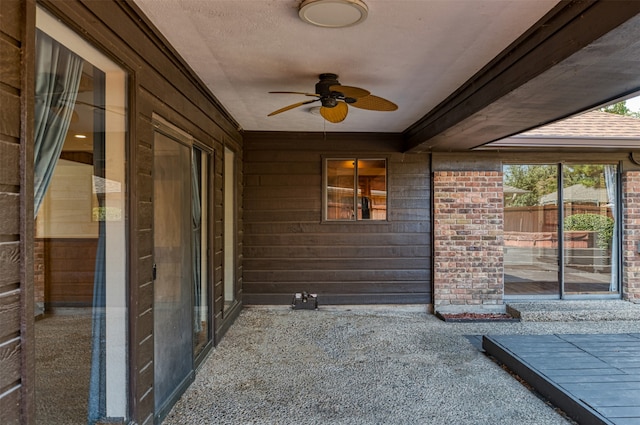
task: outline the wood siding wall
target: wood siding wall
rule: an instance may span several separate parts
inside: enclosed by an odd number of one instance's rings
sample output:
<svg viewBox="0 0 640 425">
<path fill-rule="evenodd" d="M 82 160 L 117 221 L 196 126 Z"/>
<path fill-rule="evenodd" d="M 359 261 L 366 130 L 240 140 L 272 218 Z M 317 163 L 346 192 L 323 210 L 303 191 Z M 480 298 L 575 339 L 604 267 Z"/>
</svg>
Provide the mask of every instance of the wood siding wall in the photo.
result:
<svg viewBox="0 0 640 425">
<path fill-rule="evenodd" d="M 225 144 L 235 151 L 238 161 L 242 161 L 242 138 L 235 123 L 210 93 L 133 4 L 128 2 L 79 0 L 61 1 L 43 0 L 40 4 L 129 72 L 128 89 L 130 119 L 128 132 L 129 270 L 130 350 L 131 420 L 139 424 L 152 424 L 154 416 L 153 368 L 153 285 L 152 280 L 153 250 L 153 114 L 157 114 L 193 136 L 199 142 L 211 150 L 215 173 L 211 178 L 213 198 L 211 239 L 216 251 L 211 253 L 215 293 L 221 293 L 223 268 L 222 255 L 222 155 Z M 0 424 L 33 423 L 33 375 L 35 368 L 33 356 L 33 265 L 31 261 L 33 245 L 33 157 L 31 151 L 33 118 L 31 97 L 23 94 L 32 92 L 35 24 L 35 2 L 28 0 L 1 0 L 0 5 L 0 102 L 2 109 L 0 120 L 0 395 Z M 237 314 L 237 310 L 221 318 L 222 298 L 215 303 L 214 339 L 218 340 Z M 238 239 L 237 276 L 241 277 L 241 234 Z M 243 226 L 240 215 L 237 219 L 239 229 Z M 242 176 L 239 172 L 238 186 L 242 186 Z M 19 163 L 26 164 L 21 175 Z"/>
<path fill-rule="evenodd" d="M 0 5 L 0 154 L 0 424 L 32 423 L 33 419 L 33 358 L 33 280 L 32 261 L 33 220 L 24 219 L 34 212 L 22 199 L 33 199 L 33 180 L 21 165 L 32 158 L 32 152 L 26 140 L 30 140 L 30 130 L 22 125 L 22 120 L 32 118 L 33 97 L 28 95 L 33 88 L 33 78 L 23 71 L 33 64 L 28 48 L 35 38 L 27 31 L 34 21 L 34 7 L 32 2 L 13 0 L 1 0 Z"/>
<path fill-rule="evenodd" d="M 50 267 L 44 267 L 42 271 L 46 282 L 44 298 L 46 308 L 55 307 L 91 307 L 93 300 L 95 265 L 98 239 L 92 238 L 48 238 L 35 241 L 43 244 L 43 264 Z"/>
<path fill-rule="evenodd" d="M 289 304 L 295 292 L 307 291 L 319 294 L 319 304 L 427 303 L 431 302 L 431 219 L 429 155 L 399 153 L 397 135 L 337 135 L 245 133 L 244 192 L 244 304 Z M 388 157 L 388 221 L 376 222 L 322 223 L 322 157 Z"/>
</svg>

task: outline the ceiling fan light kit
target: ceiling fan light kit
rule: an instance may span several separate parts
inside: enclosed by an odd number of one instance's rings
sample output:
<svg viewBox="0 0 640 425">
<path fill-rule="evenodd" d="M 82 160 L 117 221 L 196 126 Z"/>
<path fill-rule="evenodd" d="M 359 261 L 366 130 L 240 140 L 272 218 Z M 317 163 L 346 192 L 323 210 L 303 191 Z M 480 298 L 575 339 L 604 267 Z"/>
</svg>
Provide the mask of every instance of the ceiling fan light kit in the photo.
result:
<svg viewBox="0 0 640 425">
<path fill-rule="evenodd" d="M 299 16 L 303 21 L 319 27 L 332 28 L 341 28 L 351 26 L 359 23 L 365 20 L 368 14 L 368 8 L 364 2 L 360 0 L 303 0 L 299 7 Z"/>
<path fill-rule="evenodd" d="M 338 75 L 330 73 L 324 73 L 319 75 L 319 81 L 315 86 L 315 93 L 310 93 L 287 91 L 272 91 L 268 93 L 287 94 L 297 94 L 316 98 L 310 100 L 298 102 L 284 107 L 268 114 L 269 117 L 301 106 L 315 102 L 320 101 L 322 106 L 319 107 L 319 113 L 326 120 L 333 123 L 338 123 L 343 121 L 346 117 L 348 113 L 348 105 L 367 110 L 380 111 L 394 111 L 398 109 L 397 105 L 390 101 L 380 97 L 372 95 L 369 91 L 358 87 L 344 86 L 337 80 Z"/>
</svg>

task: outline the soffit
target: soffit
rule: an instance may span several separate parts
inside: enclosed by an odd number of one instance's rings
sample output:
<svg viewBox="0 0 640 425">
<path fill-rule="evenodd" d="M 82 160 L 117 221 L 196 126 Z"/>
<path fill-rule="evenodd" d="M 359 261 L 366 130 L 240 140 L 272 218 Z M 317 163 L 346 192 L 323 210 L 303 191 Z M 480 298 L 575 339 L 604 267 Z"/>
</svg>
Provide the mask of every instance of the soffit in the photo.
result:
<svg viewBox="0 0 640 425">
<path fill-rule="evenodd" d="M 558 0 L 396 0 L 365 0 L 369 8 L 367 21 L 353 27 L 333 29 L 315 27 L 301 21 L 297 15 L 299 0 L 134 0 L 137 4 L 244 130 L 249 131 L 324 132 L 403 132 L 444 100 L 556 5 Z M 350 108 L 347 120 L 333 125 L 302 107 L 271 117 L 267 114 L 286 105 L 308 99 L 297 95 L 267 94 L 274 90 L 313 92 L 319 73 L 338 73 L 341 84 L 365 88 L 398 104 L 399 108 L 396 112 L 375 112 Z"/>
</svg>

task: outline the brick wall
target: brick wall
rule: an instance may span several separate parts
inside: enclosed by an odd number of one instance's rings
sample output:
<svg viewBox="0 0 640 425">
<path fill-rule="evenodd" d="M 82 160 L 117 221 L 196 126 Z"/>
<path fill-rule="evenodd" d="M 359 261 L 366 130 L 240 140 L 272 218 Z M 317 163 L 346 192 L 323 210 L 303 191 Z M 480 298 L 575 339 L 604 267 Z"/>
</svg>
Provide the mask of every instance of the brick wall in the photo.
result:
<svg viewBox="0 0 640 425">
<path fill-rule="evenodd" d="M 640 171 L 628 171 L 623 174 L 623 191 L 624 195 L 623 204 L 623 269 L 623 288 L 624 298 L 633 302 L 640 303 L 640 255 L 638 252 L 638 245 L 640 242 Z"/>
<path fill-rule="evenodd" d="M 434 290 L 433 300 L 435 308 L 453 308 L 472 311 L 473 307 L 503 304 L 503 212 L 502 173 L 495 171 L 441 171 L 434 173 Z"/>
</svg>

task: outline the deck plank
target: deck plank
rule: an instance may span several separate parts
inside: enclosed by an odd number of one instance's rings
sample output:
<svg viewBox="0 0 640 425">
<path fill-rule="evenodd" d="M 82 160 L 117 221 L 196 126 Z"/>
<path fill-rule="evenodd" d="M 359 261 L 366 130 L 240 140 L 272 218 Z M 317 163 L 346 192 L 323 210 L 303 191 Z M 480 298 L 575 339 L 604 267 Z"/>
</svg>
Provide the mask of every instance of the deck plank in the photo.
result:
<svg viewBox="0 0 640 425">
<path fill-rule="evenodd" d="M 640 423 L 640 334 L 557 335 L 507 335 L 483 337 L 483 347 L 485 351 L 519 375 L 552 403 L 559 407 L 580 424 L 610 424 L 623 425 Z"/>
</svg>

